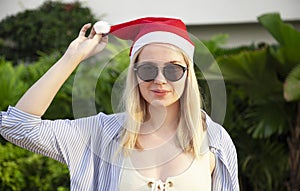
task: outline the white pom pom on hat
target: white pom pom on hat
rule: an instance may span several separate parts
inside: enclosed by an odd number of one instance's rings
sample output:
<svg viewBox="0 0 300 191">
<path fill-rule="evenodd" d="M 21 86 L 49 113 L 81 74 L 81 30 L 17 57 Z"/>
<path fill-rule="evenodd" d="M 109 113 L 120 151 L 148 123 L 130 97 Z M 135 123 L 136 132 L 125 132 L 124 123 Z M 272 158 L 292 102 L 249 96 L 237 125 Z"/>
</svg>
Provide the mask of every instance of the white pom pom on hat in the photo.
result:
<svg viewBox="0 0 300 191">
<path fill-rule="evenodd" d="M 109 26 L 105 21 L 99 21 L 94 25 L 96 33 L 100 33 L 104 34 L 109 33 L 121 39 L 133 41 L 130 52 L 130 58 L 132 59 L 133 56 L 139 49 L 148 44 L 155 43 L 164 43 L 171 44 L 179 48 L 184 51 L 191 61 L 193 61 L 194 48 L 194 44 L 191 40 L 188 33 L 185 25 L 180 19 L 160 17 L 146 17 L 115 25 Z"/>
<path fill-rule="evenodd" d="M 98 34 L 106 34 L 110 32 L 110 28 L 111 28 L 109 24 L 107 22 L 103 21 L 99 21 L 95 23 L 93 27 L 94 27 L 95 32 Z"/>
</svg>

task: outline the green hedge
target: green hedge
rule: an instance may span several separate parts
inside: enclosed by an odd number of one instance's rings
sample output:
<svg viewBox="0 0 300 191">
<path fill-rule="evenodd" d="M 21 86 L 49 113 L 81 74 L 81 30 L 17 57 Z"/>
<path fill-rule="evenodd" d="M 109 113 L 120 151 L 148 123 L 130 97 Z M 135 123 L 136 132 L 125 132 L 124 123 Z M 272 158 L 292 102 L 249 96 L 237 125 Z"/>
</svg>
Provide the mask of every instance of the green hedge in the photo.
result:
<svg viewBox="0 0 300 191">
<path fill-rule="evenodd" d="M 69 185 L 70 183 L 68 170 L 66 166 L 53 160 L 49 158 L 44 157 L 40 155 L 34 154 L 28 151 L 15 146 L 10 143 L 0 144 L 0 190 L 11 191 L 31 190 L 44 191 L 65 191 L 69 190 Z"/>
<path fill-rule="evenodd" d="M 22 60 L 28 62 L 30 62 L 38 59 L 41 53 L 49 54 L 54 51 L 64 51 L 68 44 L 72 40 L 77 36 L 81 26 L 86 23 L 93 23 L 97 20 L 91 12 L 89 8 L 83 7 L 80 2 L 69 3 L 65 3 L 54 1 L 47 1 L 38 8 L 33 10 L 28 10 L 6 18 L 0 22 L 0 52 L 9 60 L 11 60 L 16 63 Z"/>
</svg>

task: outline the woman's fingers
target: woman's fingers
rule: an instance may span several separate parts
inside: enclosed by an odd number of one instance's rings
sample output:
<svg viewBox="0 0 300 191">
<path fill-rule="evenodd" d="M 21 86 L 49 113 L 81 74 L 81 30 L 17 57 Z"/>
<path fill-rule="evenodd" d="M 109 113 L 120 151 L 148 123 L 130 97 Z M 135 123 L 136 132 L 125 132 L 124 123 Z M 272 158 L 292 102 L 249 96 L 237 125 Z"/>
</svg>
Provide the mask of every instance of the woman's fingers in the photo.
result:
<svg viewBox="0 0 300 191">
<path fill-rule="evenodd" d="M 96 33 L 94 27 L 92 27 L 91 31 L 88 37 L 89 39 L 90 37 L 90 39 L 94 37 Z"/>
<path fill-rule="evenodd" d="M 101 43 L 102 39 L 102 34 L 95 34 L 95 37 L 94 35 L 93 40 L 95 40 L 99 43 Z"/>
<path fill-rule="evenodd" d="M 89 39 L 93 39 L 97 41 L 99 44 L 101 42 L 103 35 L 101 34 L 97 34 L 93 26 L 91 30 L 91 31 L 88 37 Z"/>
<path fill-rule="evenodd" d="M 96 34 L 95 30 L 93 28 L 87 38 L 86 35 L 87 31 L 91 28 L 91 24 L 89 23 L 90 24 L 85 24 L 81 29 L 79 33 L 79 35 L 70 45 L 68 49 L 70 53 L 77 55 L 82 55 L 81 60 L 81 61 L 100 52 L 101 51 L 105 48 L 108 42 L 108 38 L 107 36 L 103 37 L 102 34 Z"/>
<path fill-rule="evenodd" d="M 90 33 L 87 38 L 90 39 L 96 40 L 99 44 L 100 43 L 103 36 L 102 34 L 97 34 L 93 26 L 90 32 Z M 91 27 L 91 23 L 87 23 L 89 24 L 85 24 L 81 29 L 79 33 L 79 37 L 86 37 L 86 33 L 89 28 Z"/>
<path fill-rule="evenodd" d="M 89 24 L 85 24 L 81 29 L 79 33 L 80 38 L 81 37 L 85 37 L 87 30 L 91 27 L 91 23 L 87 23 Z"/>
<path fill-rule="evenodd" d="M 95 40 L 98 42 L 96 46 L 94 47 L 93 51 L 92 51 L 88 54 L 87 58 L 92 56 L 102 51 L 106 46 L 108 42 L 108 38 L 107 36 L 103 37 L 102 38 L 102 34 L 96 34 L 93 38 L 92 40 L 94 41 Z"/>
<path fill-rule="evenodd" d="M 101 41 L 103 43 L 107 44 L 108 42 L 108 36 L 106 34 L 105 36 L 101 35 L 102 36 Z"/>
</svg>

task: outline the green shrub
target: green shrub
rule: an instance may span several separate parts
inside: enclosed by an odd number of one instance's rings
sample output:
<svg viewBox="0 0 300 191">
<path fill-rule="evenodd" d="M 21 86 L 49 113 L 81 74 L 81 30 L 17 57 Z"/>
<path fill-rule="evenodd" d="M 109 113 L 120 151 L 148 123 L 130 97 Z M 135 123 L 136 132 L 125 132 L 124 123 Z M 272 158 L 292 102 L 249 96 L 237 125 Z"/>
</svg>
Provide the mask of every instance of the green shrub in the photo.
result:
<svg viewBox="0 0 300 191">
<path fill-rule="evenodd" d="M 43 191 L 64 190 L 64 191 L 69 190 L 69 176 L 67 166 L 57 162 L 52 159 L 44 157 L 40 155 L 34 154 L 28 151 L 15 146 L 10 143 L 3 144 L 5 145 L 0 144 L 0 190 L 10 191 L 33 190 Z"/>
<path fill-rule="evenodd" d="M 29 86 L 22 79 L 22 78 L 24 74 L 25 67 L 24 65 L 20 65 L 14 68 L 11 62 L 7 62 L 4 58 L 0 58 L 0 91 L 1 89 L 0 98 L 0 110 L 4 110 L 6 109 L 8 105 L 14 105 L 21 96 L 27 89 Z"/>
<path fill-rule="evenodd" d="M 42 6 L 34 10 L 28 10 L 6 18 L 0 22 L 0 50 L 1 54 L 5 55 L 6 59 L 11 60 L 15 63 L 21 60 L 28 62 L 38 60 L 40 52 L 48 54 L 54 51 L 64 51 L 68 45 L 78 34 L 78 32 L 83 24 L 88 23 L 94 23 L 96 20 L 89 8 L 82 7 L 81 2 L 66 3 L 51 1 L 46 1 Z"/>
</svg>

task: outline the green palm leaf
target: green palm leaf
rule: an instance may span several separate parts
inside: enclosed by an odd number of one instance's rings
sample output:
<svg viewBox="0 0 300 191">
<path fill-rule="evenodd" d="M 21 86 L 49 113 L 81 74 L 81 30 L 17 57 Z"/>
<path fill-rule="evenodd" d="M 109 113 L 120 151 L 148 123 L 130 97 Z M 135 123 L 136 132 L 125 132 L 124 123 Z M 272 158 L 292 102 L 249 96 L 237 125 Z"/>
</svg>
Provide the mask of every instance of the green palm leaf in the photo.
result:
<svg viewBox="0 0 300 191">
<path fill-rule="evenodd" d="M 299 47 L 300 45 L 300 32 L 295 29 L 292 25 L 285 23 L 281 20 L 279 13 L 268 13 L 258 17 L 259 22 L 267 29 L 278 42 L 280 45 L 285 46 L 294 46 Z"/>
<path fill-rule="evenodd" d="M 300 63 L 300 56 L 299 52 L 300 48 L 300 32 L 298 31 L 291 25 L 282 21 L 278 13 L 268 13 L 270 14 L 265 14 L 257 18 L 265 29 L 267 29 L 271 34 L 278 42 L 280 46 L 272 47 L 269 51 L 279 64 L 278 67 L 278 72 L 284 79 L 292 69 Z"/>
<path fill-rule="evenodd" d="M 240 54 L 230 56 L 218 57 L 218 64 L 226 81 L 239 85 L 246 93 L 248 95 L 253 98 L 264 98 L 268 96 L 282 92 L 282 83 L 277 79 L 277 75 L 275 69 L 269 61 L 269 58 L 267 52 L 267 48 L 264 49 L 252 51 L 241 52 Z M 212 71 L 213 74 L 213 68 Z"/>
<path fill-rule="evenodd" d="M 285 83 L 284 84 L 284 97 L 286 101 L 299 101 L 300 99 L 300 65 L 299 65 L 293 69 L 289 74 L 286 79 Z"/>
<path fill-rule="evenodd" d="M 275 134 L 280 135 L 287 132 L 291 126 L 289 119 L 290 113 L 282 99 L 282 98 L 275 99 L 265 98 L 264 102 L 254 103 L 251 107 L 251 109 L 247 112 L 246 117 L 248 128 L 248 133 L 252 135 L 253 138 L 268 138 Z"/>
</svg>

